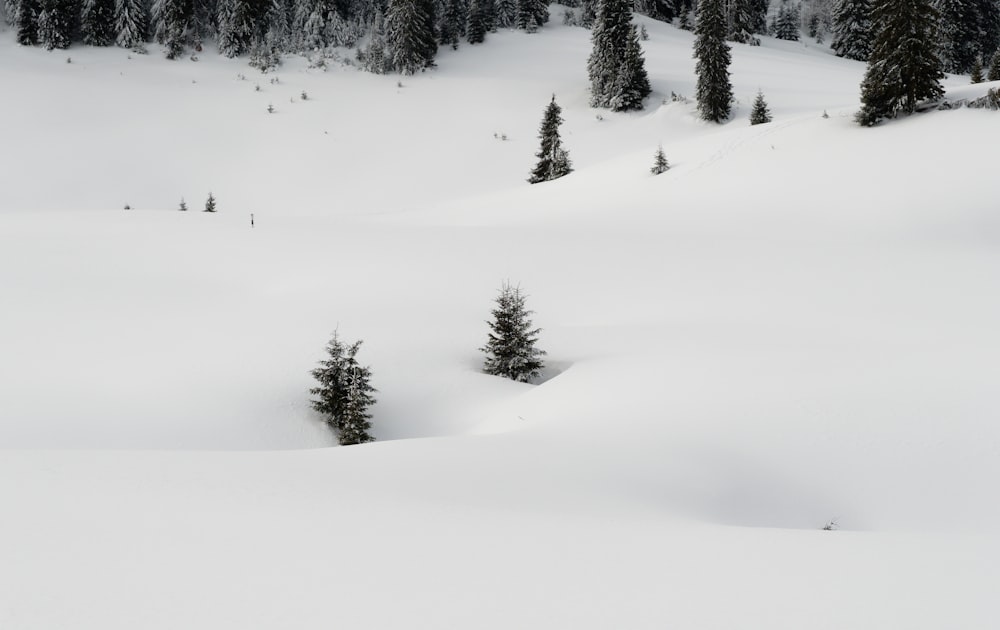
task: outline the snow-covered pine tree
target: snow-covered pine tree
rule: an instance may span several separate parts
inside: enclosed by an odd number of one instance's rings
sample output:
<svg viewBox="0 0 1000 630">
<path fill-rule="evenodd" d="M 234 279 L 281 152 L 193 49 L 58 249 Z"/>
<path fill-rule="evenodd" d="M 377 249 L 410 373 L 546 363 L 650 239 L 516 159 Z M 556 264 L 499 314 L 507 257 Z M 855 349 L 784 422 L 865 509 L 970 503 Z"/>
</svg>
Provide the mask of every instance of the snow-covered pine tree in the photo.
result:
<svg viewBox="0 0 1000 630">
<path fill-rule="evenodd" d="M 511 28 L 515 26 L 518 13 L 518 2 L 515 0 L 498 0 L 494 3 L 495 23 L 496 28 Z"/>
<path fill-rule="evenodd" d="M 184 46 L 193 7 L 190 0 L 156 0 L 151 11 L 151 25 L 154 31 L 154 37 L 157 42 L 164 46 L 166 59 L 175 59 L 183 53 Z"/>
<path fill-rule="evenodd" d="M 762 91 L 759 90 L 754 101 L 750 116 L 750 124 L 753 125 L 768 123 L 772 121 L 771 113 L 763 95 Z"/>
<path fill-rule="evenodd" d="M 756 34 L 768 34 L 767 16 L 769 10 L 770 0 L 750 0 L 750 13 L 752 32 Z"/>
<path fill-rule="evenodd" d="M 831 47 L 838 56 L 861 61 L 867 61 L 871 53 L 873 34 L 873 25 L 871 19 L 872 6 L 870 0 L 838 0 L 833 12 L 833 38 Z"/>
<path fill-rule="evenodd" d="M 543 25 L 548 22 L 549 17 L 547 0 L 517 0 L 516 28 L 532 33 L 535 32 Z"/>
<path fill-rule="evenodd" d="M 572 171 L 572 165 L 567 152 L 562 146 L 559 130 L 559 126 L 564 121 L 561 117 L 561 109 L 557 104 L 553 95 L 551 102 L 546 108 L 539 132 L 539 136 L 541 143 L 540 149 L 536 156 L 539 160 L 527 181 L 533 184 L 553 180 L 568 174 Z"/>
<path fill-rule="evenodd" d="M 433 63 L 433 55 L 428 58 L 427 53 L 430 48 L 428 42 L 434 40 L 433 31 L 428 30 L 425 3 L 420 0 L 390 0 L 386 17 L 387 45 L 390 52 L 391 66 L 404 75 L 411 75 Z"/>
<path fill-rule="evenodd" d="M 643 100 L 652 92 L 644 64 L 638 31 L 634 24 L 629 24 L 629 35 L 623 52 L 623 56 L 613 88 L 609 106 L 614 111 L 623 112 L 643 109 Z"/>
<path fill-rule="evenodd" d="M 649 171 L 654 175 L 661 174 L 669 170 L 669 165 L 667 159 L 663 150 L 662 145 L 659 145 L 654 157 L 654 164 Z"/>
<path fill-rule="evenodd" d="M 631 21 L 631 6 L 629 0 L 598 0 L 596 17 L 591 34 L 592 51 L 588 61 L 588 74 L 591 84 L 590 104 L 594 107 L 612 108 L 616 111 L 626 111 L 632 109 L 642 109 L 642 101 L 651 91 L 645 68 L 637 31 Z"/>
<path fill-rule="evenodd" d="M 147 16 L 143 0 L 116 0 L 116 42 L 119 47 L 135 49 L 141 48 L 146 39 L 147 27 Z"/>
<path fill-rule="evenodd" d="M 857 122 L 864 126 L 872 126 L 884 118 L 894 117 L 900 113 L 913 113 L 921 101 L 940 98 L 944 92 L 939 80 L 944 77 L 935 37 L 938 13 L 929 0 L 876 0 L 873 6 L 872 18 L 875 29 L 873 48 L 866 73 L 861 85 L 862 108 L 855 117 Z"/>
<path fill-rule="evenodd" d="M 216 199 L 212 193 L 210 192 L 207 198 L 204 210 L 204 212 L 212 213 L 216 212 Z"/>
<path fill-rule="evenodd" d="M 976 84 L 984 81 L 984 70 L 981 58 L 977 57 L 974 61 L 970 73 L 971 83 Z"/>
<path fill-rule="evenodd" d="M 218 44 L 219 52 L 227 57 L 233 58 L 248 53 L 256 39 L 260 35 L 261 17 L 257 9 L 266 9 L 266 5 L 260 7 L 250 0 L 219 0 L 217 17 L 218 27 Z"/>
<path fill-rule="evenodd" d="M 368 410 L 376 402 L 374 397 L 375 389 L 370 383 L 371 369 L 358 363 L 356 356 L 363 341 L 358 341 L 347 348 L 343 370 L 345 399 L 343 405 L 343 411 L 338 423 L 338 440 L 341 445 L 351 445 L 372 442 L 375 438 L 370 434 L 372 416 Z"/>
<path fill-rule="evenodd" d="M 748 44 L 752 46 L 760 45 L 760 40 L 754 34 L 753 0 L 726 0 L 727 40 L 732 42 Z"/>
<path fill-rule="evenodd" d="M 978 16 L 973 0 L 935 0 L 934 4 L 939 14 L 937 36 L 939 43 L 939 52 L 945 72 L 964 73 L 969 71 L 976 56 L 979 27 L 977 20 Z"/>
<path fill-rule="evenodd" d="M 701 0 L 698 5 L 698 15 L 694 53 L 696 59 L 697 87 L 697 99 L 700 115 L 705 121 L 720 122 L 729 117 L 732 98 L 732 87 L 729 79 L 730 49 L 725 41 L 726 29 L 722 0 Z"/>
<path fill-rule="evenodd" d="M 38 15 L 41 9 L 37 0 L 20 0 L 16 4 L 16 10 L 13 16 L 13 22 L 16 32 L 16 39 L 19 44 L 29 46 L 38 44 Z"/>
<path fill-rule="evenodd" d="M 376 12 L 371 21 L 368 36 L 368 43 L 365 49 L 363 59 L 363 67 L 366 71 L 378 74 L 384 74 L 388 69 L 388 62 L 386 58 L 386 49 L 384 29 L 384 18 L 380 12 Z"/>
<path fill-rule="evenodd" d="M 483 43 L 486 37 L 487 29 L 486 17 L 482 0 L 471 0 L 468 16 L 468 20 L 466 32 L 468 43 L 473 44 Z"/>
<path fill-rule="evenodd" d="M 84 0 L 81 17 L 81 32 L 83 44 L 94 46 L 108 46 L 114 43 L 115 35 L 115 0 Z"/>
<path fill-rule="evenodd" d="M 996 51 L 991 58 L 987 75 L 987 81 L 996 81 L 1000 80 L 1000 50 Z"/>
<path fill-rule="evenodd" d="M 182 196 L 178 209 L 180 211 L 185 211 L 185 213 L 188 209 L 187 205 L 183 197 Z"/>
<path fill-rule="evenodd" d="M 462 37 L 466 35 L 466 22 L 469 18 L 469 10 L 464 0 L 445 0 L 439 29 L 440 35 L 440 41 L 442 45 L 450 45 L 453 49 L 457 49 Z"/>
<path fill-rule="evenodd" d="M 280 52 L 289 52 L 293 48 L 291 40 L 289 8 L 285 0 L 270 0 L 265 18 L 267 29 L 264 40 L 266 47 L 270 50 L 271 62 L 276 56 L 280 62 Z"/>
<path fill-rule="evenodd" d="M 348 345 L 341 341 L 336 331 L 326 347 L 327 358 L 320 362 L 320 366 L 310 372 L 320 385 L 310 389 L 310 394 L 317 397 L 310 401 L 313 409 L 325 416 L 325 421 L 337 432 L 340 444 L 347 445 L 373 441 L 368 431 L 371 427 L 368 409 L 375 402 L 372 394 L 376 391 L 370 384 L 371 369 L 358 364 L 356 357 L 363 341 Z"/>
<path fill-rule="evenodd" d="M 38 17 L 38 42 L 49 50 L 68 48 L 71 44 L 76 18 L 79 8 L 74 0 L 42 0 Z"/>
<path fill-rule="evenodd" d="M 190 41 L 196 52 L 201 50 L 204 42 L 211 39 L 215 36 L 215 26 L 214 22 L 215 8 L 216 0 L 191 0 Z"/>
<path fill-rule="evenodd" d="M 534 311 L 527 310 L 525 305 L 526 297 L 518 287 L 505 282 L 502 286 L 492 313 L 493 319 L 489 324 L 491 330 L 486 345 L 479 349 L 487 355 L 483 367 L 486 374 L 501 376 L 520 382 L 528 382 L 537 377 L 544 366 L 542 358 L 546 353 L 535 347 L 540 329 L 532 327 L 531 315 Z"/>
<path fill-rule="evenodd" d="M 800 37 L 800 18 L 798 5 L 794 5 L 788 0 L 782 0 L 775 22 L 775 38 L 790 41 L 799 41 Z"/>
</svg>

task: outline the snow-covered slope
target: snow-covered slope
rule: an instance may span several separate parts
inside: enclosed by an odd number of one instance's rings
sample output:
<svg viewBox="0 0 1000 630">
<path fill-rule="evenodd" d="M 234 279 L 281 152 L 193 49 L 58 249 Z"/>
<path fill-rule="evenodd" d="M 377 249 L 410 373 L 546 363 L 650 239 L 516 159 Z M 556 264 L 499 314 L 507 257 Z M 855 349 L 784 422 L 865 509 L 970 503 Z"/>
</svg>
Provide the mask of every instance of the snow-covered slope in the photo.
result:
<svg viewBox="0 0 1000 630">
<path fill-rule="evenodd" d="M 655 93 L 642 113 L 615 114 L 586 107 L 587 32 L 553 23 L 538 34 L 497 33 L 483 46 L 441 51 L 438 70 L 415 77 L 372 76 L 345 67 L 311 71 L 298 59 L 267 76 L 208 52 L 197 63 L 86 48 L 50 53 L 0 41 L 0 85 L 4 85 L 0 204 L 0 460 L 0 628 L 609 628 L 994 628 L 1000 432 L 995 409 L 1000 231 L 987 140 L 1000 132 L 1000 116 L 984 111 L 935 112 L 865 130 L 851 123 L 863 67 L 806 45 L 767 41 L 759 48 L 734 46 L 735 119 L 722 127 L 698 122 L 691 102 L 694 81 L 690 34 L 646 20 L 651 39 L 643 44 Z M 379 392 L 374 444 L 338 449 L 308 406 L 309 371 L 337 327 L 346 339 L 362 338 Z M 526 289 L 549 361 L 545 383 L 527 387 L 478 372 L 492 297 L 506 278 Z M 563 137 L 577 171 L 538 187 L 526 185 L 542 111 L 553 92 L 564 109 Z M 776 113 L 773 124 L 748 126 L 749 103 L 760 88 Z M 175 211 L 181 196 L 197 211 L 210 190 L 219 198 L 219 214 Z M 659 177 L 648 175 L 659 142 L 674 168 Z M 820 531 L 833 518 L 842 530 Z"/>
</svg>

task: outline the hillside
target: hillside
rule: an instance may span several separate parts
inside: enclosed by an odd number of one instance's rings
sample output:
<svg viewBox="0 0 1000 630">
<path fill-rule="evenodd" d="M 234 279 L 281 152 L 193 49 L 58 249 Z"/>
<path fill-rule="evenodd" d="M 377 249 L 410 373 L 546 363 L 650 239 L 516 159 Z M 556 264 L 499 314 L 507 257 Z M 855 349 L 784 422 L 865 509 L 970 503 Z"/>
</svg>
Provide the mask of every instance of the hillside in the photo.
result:
<svg viewBox="0 0 1000 630">
<path fill-rule="evenodd" d="M 588 33 L 553 21 L 539 33 L 499 32 L 481 46 L 441 51 L 436 70 L 411 77 L 369 75 L 346 65 L 319 71 L 294 58 L 268 76 L 208 51 L 196 62 L 79 46 L 59 53 L 19 47 L 0 32 L 0 74 L 7 124 L 0 134 L 0 291 L 0 628 L 71 628 L 501 628 L 990 629 L 996 626 L 1000 444 L 995 408 L 1000 228 L 987 139 L 1000 132 L 1000 117 L 989 111 L 933 112 L 863 130 L 852 122 L 864 65 L 831 56 L 823 47 L 765 39 L 762 47 L 733 46 L 736 116 L 723 126 L 700 122 L 688 97 L 695 91 L 690 34 L 640 17 L 651 35 L 643 45 L 654 93 L 641 113 L 617 114 L 587 108 Z M 333 330 L 361 340 L 378 390 L 374 444 L 341 448 L 309 407 L 310 374 Z M 549 362 L 543 383 L 523 386 L 479 372 L 491 301 L 508 278 L 526 290 Z M 527 185 L 541 112 L 553 93 L 564 108 L 563 138 L 577 170 L 554 183 Z M 773 124 L 748 126 L 749 103 L 760 88 L 775 112 Z M 654 178 L 648 171 L 660 142 L 673 168 Z M 220 201 L 217 215 L 198 212 L 210 190 Z M 946 86 L 965 94 L 968 77 L 950 77 Z"/>
</svg>

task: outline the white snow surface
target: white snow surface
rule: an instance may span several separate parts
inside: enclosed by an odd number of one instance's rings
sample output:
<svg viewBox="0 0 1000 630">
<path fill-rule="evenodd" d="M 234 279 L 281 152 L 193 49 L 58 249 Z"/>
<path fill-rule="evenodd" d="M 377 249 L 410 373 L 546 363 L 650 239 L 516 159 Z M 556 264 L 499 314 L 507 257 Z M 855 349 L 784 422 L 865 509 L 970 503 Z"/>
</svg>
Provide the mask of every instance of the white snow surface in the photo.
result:
<svg viewBox="0 0 1000 630">
<path fill-rule="evenodd" d="M 1000 417 L 996 406 L 1000 344 L 1000 227 L 991 139 L 1000 134 L 998 113 L 978 110 L 931 112 L 864 130 L 852 122 L 864 67 L 809 44 L 772 41 L 733 48 L 734 118 L 723 126 L 699 122 L 693 103 L 669 99 L 695 93 L 691 34 L 637 16 L 651 34 L 643 45 L 654 92 L 642 113 L 616 114 L 587 107 L 588 32 L 559 24 L 555 19 L 537 34 L 497 32 L 483 45 L 441 50 L 437 69 L 414 77 L 375 76 L 336 65 L 323 73 L 294 58 L 269 76 L 207 50 L 196 63 L 80 46 L 57 52 L 15 46 L 11 32 L 0 33 L 0 140 L 0 629 L 624 628 L 637 629 L 996 629 L 1000 564 Z M 346 340 L 360 339 L 378 391 L 373 444 L 341 448 L 309 404 L 310 374 L 335 328 Z M 549 364 L 541 383 L 521 385 L 479 372 L 492 299 L 505 279 L 525 289 Z M 577 170 L 554 183 L 527 185 L 543 109 L 553 94 L 564 108 L 563 139 Z M 746 117 L 758 88 L 772 106 L 775 122 L 751 128 Z M 992 85 L 949 77 L 955 95 L 976 97 Z M 661 176 L 648 174 L 659 142 L 673 167 Z M 218 198 L 218 214 L 199 213 L 209 190 Z"/>
</svg>

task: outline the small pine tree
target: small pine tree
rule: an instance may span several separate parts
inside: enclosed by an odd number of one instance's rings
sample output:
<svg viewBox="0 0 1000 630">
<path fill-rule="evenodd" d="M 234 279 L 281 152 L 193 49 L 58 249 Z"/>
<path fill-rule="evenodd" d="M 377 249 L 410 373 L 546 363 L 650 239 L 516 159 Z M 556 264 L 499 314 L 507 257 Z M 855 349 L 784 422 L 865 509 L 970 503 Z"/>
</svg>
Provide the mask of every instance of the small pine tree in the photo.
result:
<svg viewBox="0 0 1000 630">
<path fill-rule="evenodd" d="M 977 57 L 974 61 L 970 73 L 971 83 L 974 84 L 980 83 L 984 81 L 984 70 L 981 58 Z"/>
<path fill-rule="evenodd" d="M 188 209 L 187 205 L 183 197 L 182 198 L 180 202 L 178 210 L 186 212 Z"/>
<path fill-rule="evenodd" d="M 754 101 L 750 117 L 750 124 L 753 125 L 768 123 L 772 121 L 771 113 L 767 104 L 761 91 L 758 91 L 757 95 Z"/>
<path fill-rule="evenodd" d="M 540 159 L 527 181 L 533 184 L 553 180 L 568 174 L 572 171 L 571 163 L 567 151 L 562 148 L 561 139 L 559 133 L 559 125 L 564 121 L 561 117 L 561 108 L 556 104 L 554 94 L 545 111 L 539 133 L 541 144 L 540 151 L 535 155 Z"/>
<path fill-rule="evenodd" d="M 799 41 L 800 37 L 800 19 L 799 10 L 797 5 L 793 5 L 787 0 L 783 0 L 775 21 L 774 28 L 776 38 L 789 41 Z"/>
<path fill-rule="evenodd" d="M 662 145 L 660 145 L 654 155 L 654 164 L 650 170 L 653 175 L 659 175 L 669 170 L 669 165 L 663 150 Z"/>
<path fill-rule="evenodd" d="M 1000 80 L 1000 49 L 992 56 L 987 75 L 987 81 L 996 81 Z"/>
<path fill-rule="evenodd" d="M 539 375 L 544 366 L 541 357 L 547 354 L 535 347 L 540 329 L 533 329 L 530 317 L 533 312 L 525 308 L 526 297 L 518 287 L 505 282 L 502 286 L 495 307 L 492 311 L 493 319 L 489 324 L 491 331 L 486 345 L 480 349 L 486 356 L 483 369 L 486 374 L 502 376 L 520 382 L 528 382 Z"/>
<path fill-rule="evenodd" d="M 722 0 L 701 0 L 698 6 L 698 21 L 695 29 L 696 37 L 694 56 L 696 60 L 698 109 L 703 120 L 714 122 L 721 122 L 729 117 L 732 98 L 732 87 L 729 79 L 730 47 L 725 43 L 726 27 Z"/>
<path fill-rule="evenodd" d="M 371 369 L 357 362 L 356 355 L 363 341 L 348 345 L 341 341 L 336 330 L 326 349 L 327 357 L 311 374 L 318 382 L 320 386 L 310 389 L 310 394 L 317 397 L 311 401 L 313 409 L 324 415 L 327 423 L 337 432 L 339 444 L 346 445 L 370 442 L 375 439 L 369 434 L 371 416 L 367 409 L 376 401 L 372 395 L 376 390 L 370 385 Z"/>
<path fill-rule="evenodd" d="M 210 192 L 206 201 L 204 212 L 208 212 L 212 213 L 216 212 L 216 200 L 212 193 Z"/>
</svg>

